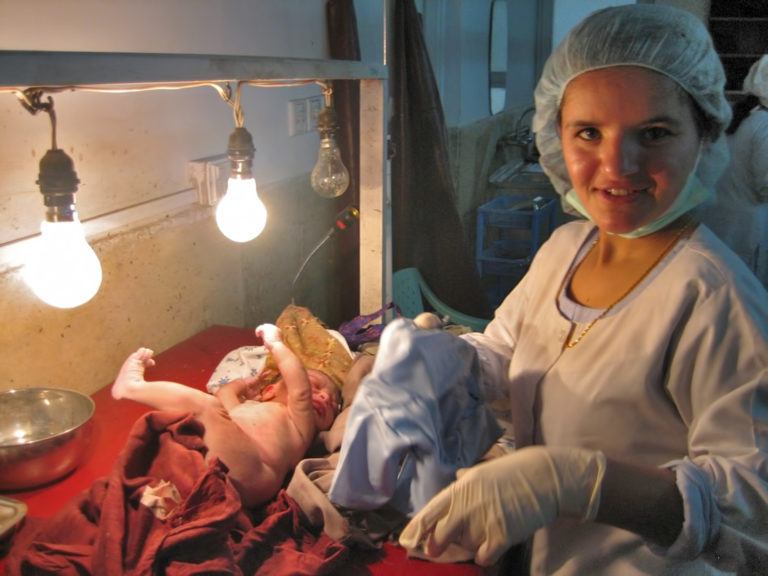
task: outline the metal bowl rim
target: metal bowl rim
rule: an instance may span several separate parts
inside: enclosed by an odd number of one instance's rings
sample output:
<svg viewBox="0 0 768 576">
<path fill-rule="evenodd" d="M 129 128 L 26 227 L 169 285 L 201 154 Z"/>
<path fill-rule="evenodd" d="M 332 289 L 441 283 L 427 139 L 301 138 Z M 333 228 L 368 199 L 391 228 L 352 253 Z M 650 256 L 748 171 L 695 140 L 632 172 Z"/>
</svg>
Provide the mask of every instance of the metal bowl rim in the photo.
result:
<svg viewBox="0 0 768 576">
<path fill-rule="evenodd" d="M 55 387 L 33 387 L 29 388 L 19 388 L 6 390 L 0 393 L 0 397 L 9 394 L 46 391 L 57 392 L 72 395 L 76 395 L 87 400 L 88 412 L 85 418 L 78 424 L 62 430 L 51 436 L 34 440 L 23 442 L 19 442 L 12 444 L 0 444 L 0 450 L 29 446 L 46 442 L 54 438 L 58 438 L 77 430 L 81 428 L 91 420 L 95 411 L 95 403 L 91 396 L 75 390 Z"/>
</svg>

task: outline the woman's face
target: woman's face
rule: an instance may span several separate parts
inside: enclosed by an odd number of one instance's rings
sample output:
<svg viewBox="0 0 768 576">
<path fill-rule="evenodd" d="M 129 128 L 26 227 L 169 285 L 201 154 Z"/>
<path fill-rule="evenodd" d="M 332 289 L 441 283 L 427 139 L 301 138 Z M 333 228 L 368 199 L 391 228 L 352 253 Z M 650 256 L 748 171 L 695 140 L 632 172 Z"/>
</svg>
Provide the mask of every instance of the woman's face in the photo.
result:
<svg viewBox="0 0 768 576">
<path fill-rule="evenodd" d="M 575 192 L 594 222 L 603 230 L 614 233 L 628 233 L 662 215 L 678 196 L 695 164 L 700 140 L 690 99 L 674 81 L 652 70 L 631 66 L 618 66 L 587 72 L 573 79 L 566 88 L 561 106 L 560 132 L 565 161 Z"/>
</svg>

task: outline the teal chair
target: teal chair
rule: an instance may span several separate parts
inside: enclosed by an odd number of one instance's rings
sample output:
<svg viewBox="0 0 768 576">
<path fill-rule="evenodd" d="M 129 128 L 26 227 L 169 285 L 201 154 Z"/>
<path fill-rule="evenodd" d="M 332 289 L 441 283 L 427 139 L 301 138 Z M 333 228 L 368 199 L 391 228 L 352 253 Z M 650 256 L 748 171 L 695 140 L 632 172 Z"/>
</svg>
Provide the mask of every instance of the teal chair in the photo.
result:
<svg viewBox="0 0 768 576">
<path fill-rule="evenodd" d="M 426 311 L 432 311 L 442 318 L 446 317 L 450 323 L 466 326 L 477 332 L 482 332 L 491 320 L 487 319 L 471 316 L 458 311 L 441 301 L 429 287 L 417 268 L 409 267 L 394 272 L 392 280 L 393 300 L 397 305 L 404 317 L 413 318 Z M 429 307 L 425 311 L 425 301 Z"/>
</svg>

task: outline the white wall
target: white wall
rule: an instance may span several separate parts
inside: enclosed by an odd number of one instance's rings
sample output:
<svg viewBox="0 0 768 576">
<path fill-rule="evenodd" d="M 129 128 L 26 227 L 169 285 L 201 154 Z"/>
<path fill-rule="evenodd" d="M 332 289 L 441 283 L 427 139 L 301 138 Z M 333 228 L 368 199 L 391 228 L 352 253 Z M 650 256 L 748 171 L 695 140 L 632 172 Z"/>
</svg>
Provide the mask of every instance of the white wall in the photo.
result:
<svg viewBox="0 0 768 576">
<path fill-rule="evenodd" d="M 0 49 L 196 53 L 321 58 L 327 54 L 324 0 L 122 0 L 107 2 L 100 0 L 36 0 L 32 2 L 0 0 Z M 68 93 L 53 95 L 58 121 L 58 145 L 72 157 L 81 182 L 78 197 L 81 220 L 188 188 L 187 163 L 192 160 L 225 152 L 228 134 L 234 127 L 231 108 L 209 87 L 188 90 L 119 95 L 108 94 Z M 38 231 L 41 204 L 36 181 L 38 160 L 50 146 L 50 124 L 45 114 L 30 115 L 11 94 L 0 94 L 0 219 L 0 243 Z M 317 155 L 317 133 L 288 136 L 287 100 L 321 93 L 317 84 L 304 87 L 278 88 L 247 87 L 242 91 L 246 128 L 252 133 L 257 150 L 253 169 L 259 184 L 270 184 L 311 170 Z M 380 3 L 360 1 L 361 36 L 367 58 L 381 59 Z"/>
<path fill-rule="evenodd" d="M 555 0 L 553 30 L 553 47 L 558 45 L 573 26 L 579 22 L 590 13 L 606 7 L 637 3 L 633 0 L 579 0 L 575 2 L 572 0 Z"/>
<path fill-rule="evenodd" d="M 488 76 L 489 52 L 490 0 L 422 0 L 419 4 L 423 14 L 424 36 L 441 99 L 447 126 L 460 126 L 471 123 L 489 116 L 489 81 Z"/>
<path fill-rule="evenodd" d="M 553 29 L 553 46 L 558 45 L 570 29 L 574 25 L 590 13 L 594 11 L 605 7 L 636 3 L 635 0 L 555 0 L 555 19 Z M 651 3 L 675 6 L 689 11 L 696 15 L 706 22 L 709 12 L 710 0 L 655 0 Z"/>
<path fill-rule="evenodd" d="M 290 280 L 308 251 L 327 230 L 335 209 L 309 189 L 309 174 L 317 157 L 317 134 L 288 137 L 287 100 L 321 92 L 319 86 L 279 88 L 246 87 L 242 93 L 246 127 L 253 135 L 257 150 L 253 168 L 263 200 L 272 213 L 262 236 L 245 246 L 226 241 L 216 229 L 211 209 L 191 207 L 130 229 L 113 230 L 93 244 L 104 269 L 104 281 L 95 299 L 78 308 L 62 311 L 40 303 L 23 283 L 19 267 L 0 262 L 0 350 L 0 389 L 51 385 L 91 392 L 110 383 L 125 356 L 142 344 L 161 351 L 212 324 L 248 325 L 273 319 L 290 299 Z M 0 49 L 220 53 L 299 58 L 326 58 L 325 0 L 29 0 L 0 0 Z M 59 144 L 73 159 L 81 183 L 77 198 L 81 218 L 86 219 L 190 188 L 186 166 L 190 160 L 223 153 L 234 124 L 231 108 L 209 87 L 188 90 L 123 94 L 68 92 L 54 95 Z M 43 215 L 42 198 L 35 183 L 40 158 L 50 146 L 50 124 L 46 114 L 30 115 L 11 93 L 0 93 L 0 246 L 12 238 L 36 233 Z M 363 57 L 379 63 L 382 57 L 382 4 L 377 0 L 356 0 Z M 309 272 L 323 272 L 320 265 Z"/>
<path fill-rule="evenodd" d="M 425 38 L 448 125 L 453 127 L 471 124 L 489 117 L 489 45 L 491 0 L 422 0 L 416 4 L 423 14 Z M 533 102 L 533 90 L 538 79 L 535 59 L 539 50 L 537 34 L 538 26 L 536 19 L 543 11 L 538 0 L 507 0 L 509 20 L 509 40 L 507 110 L 522 110 Z M 636 0 L 553 0 L 552 47 L 557 46 L 570 29 L 588 14 L 598 9 L 614 5 L 633 4 Z M 706 0 L 666 0 L 666 3 L 693 4 Z"/>
</svg>

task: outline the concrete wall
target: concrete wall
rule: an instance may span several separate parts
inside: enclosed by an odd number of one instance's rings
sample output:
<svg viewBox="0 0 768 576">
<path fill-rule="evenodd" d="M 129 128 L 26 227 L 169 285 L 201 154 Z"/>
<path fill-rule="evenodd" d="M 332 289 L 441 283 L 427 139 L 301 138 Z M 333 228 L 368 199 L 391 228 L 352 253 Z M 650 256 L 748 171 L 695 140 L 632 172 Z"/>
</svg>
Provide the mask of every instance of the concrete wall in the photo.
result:
<svg viewBox="0 0 768 576">
<path fill-rule="evenodd" d="M 216 229 L 212 208 L 192 204 L 117 228 L 89 239 L 101 261 L 105 278 L 97 297 L 77 309 L 55 310 L 37 300 L 22 280 L 20 266 L 11 259 L 0 259 L 0 389 L 55 385 L 89 393 L 111 383 L 125 356 L 142 345 L 161 351 L 214 323 L 249 327 L 273 319 L 291 299 L 290 283 L 304 256 L 327 231 L 339 206 L 315 195 L 308 182 L 317 154 L 317 133 L 288 136 L 287 100 L 321 93 L 318 85 L 288 88 L 244 88 L 243 101 L 246 123 L 257 147 L 254 170 L 260 194 L 270 214 L 264 234 L 245 246 L 227 241 Z M 326 58 L 324 0 L 139 0 L 89 0 L 20 2 L 0 0 L 0 49 L 219 53 L 312 58 Z M 58 145 L 73 158 L 79 178 L 78 207 L 84 220 L 191 189 L 186 167 L 191 160 L 222 153 L 233 126 L 232 109 L 210 88 L 118 95 L 70 92 L 53 95 L 58 119 Z M 50 124 L 46 115 L 30 115 L 11 93 L 0 93 L 0 253 L 17 244 L 13 240 L 36 232 L 43 215 L 42 199 L 36 184 L 39 159 L 50 146 Z M 334 305 L 342 289 L 322 277 L 335 256 L 331 249 L 318 252 L 301 282 L 312 287 L 298 299 L 331 324 L 339 321 Z M 356 6 L 364 59 L 381 62 L 382 5 L 365 0 Z"/>
<path fill-rule="evenodd" d="M 0 382 L 3 389 L 39 386 L 60 386 L 90 393 L 111 382 L 125 356 L 141 345 L 159 352 L 214 323 L 250 327 L 265 321 L 272 321 L 291 300 L 291 280 L 304 256 L 328 229 L 334 212 L 323 199 L 308 198 L 304 175 L 279 184 L 265 187 L 261 194 L 272 219 L 281 224 L 268 227 L 256 242 L 236 245 L 223 237 L 216 227 L 211 208 L 191 207 L 167 217 L 109 236 L 93 243 L 103 267 L 104 279 L 98 295 L 86 305 L 70 310 L 53 309 L 32 296 L 17 269 L 0 274 L 0 318 L 4 318 L 0 332 Z M 333 251 L 320 251 L 302 276 L 296 302 L 333 317 L 336 287 L 323 278 Z"/>
</svg>

